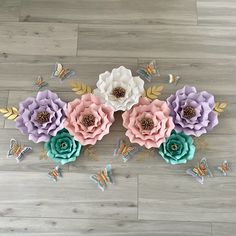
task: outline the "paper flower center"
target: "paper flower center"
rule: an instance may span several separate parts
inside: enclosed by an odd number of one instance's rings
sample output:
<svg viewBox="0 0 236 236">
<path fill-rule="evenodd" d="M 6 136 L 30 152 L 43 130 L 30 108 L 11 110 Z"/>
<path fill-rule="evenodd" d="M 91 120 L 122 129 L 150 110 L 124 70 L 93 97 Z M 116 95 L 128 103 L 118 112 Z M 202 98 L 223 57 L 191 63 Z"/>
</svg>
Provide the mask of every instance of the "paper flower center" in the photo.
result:
<svg viewBox="0 0 236 236">
<path fill-rule="evenodd" d="M 178 149 L 178 145 L 174 143 L 174 144 L 171 145 L 172 152 L 173 151 L 179 150 Z"/>
<path fill-rule="evenodd" d="M 186 106 L 185 108 L 184 106 L 183 113 L 183 117 L 187 119 L 190 119 L 196 116 L 196 113 L 195 109 L 191 106 Z"/>
<path fill-rule="evenodd" d="M 82 121 L 81 123 L 86 127 L 87 127 L 91 126 L 95 124 L 95 116 L 91 114 L 88 114 L 83 116 Z"/>
<path fill-rule="evenodd" d="M 60 147 L 61 145 L 62 150 L 63 149 L 67 148 L 67 144 L 65 142 L 61 142 Z"/>
<path fill-rule="evenodd" d="M 126 91 L 124 88 L 120 87 L 117 87 L 112 90 L 112 95 L 116 97 L 116 98 L 120 98 L 125 97 Z"/>
<path fill-rule="evenodd" d="M 47 111 L 41 111 L 43 112 L 38 112 L 37 115 L 36 121 L 41 124 L 43 124 L 49 121 L 50 115 Z"/>
<path fill-rule="evenodd" d="M 154 123 L 152 119 L 150 118 L 144 118 L 142 119 L 141 120 L 141 126 L 143 130 L 152 130 L 154 127 Z"/>
</svg>

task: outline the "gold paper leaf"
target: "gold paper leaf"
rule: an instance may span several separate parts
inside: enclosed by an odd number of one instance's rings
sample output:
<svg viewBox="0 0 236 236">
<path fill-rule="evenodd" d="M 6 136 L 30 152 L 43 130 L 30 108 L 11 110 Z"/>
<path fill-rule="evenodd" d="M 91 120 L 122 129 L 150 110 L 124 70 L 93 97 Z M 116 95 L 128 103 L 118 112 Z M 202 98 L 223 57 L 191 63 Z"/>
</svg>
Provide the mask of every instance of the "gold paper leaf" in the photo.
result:
<svg viewBox="0 0 236 236">
<path fill-rule="evenodd" d="M 225 107 L 226 109 L 227 103 L 223 102 L 222 103 L 218 102 L 217 102 L 216 102 L 214 106 L 214 110 L 218 115 L 223 112 L 224 112 Z"/>
<path fill-rule="evenodd" d="M 39 158 L 40 160 L 44 160 L 48 159 L 47 152 L 44 150 L 43 149 L 40 153 Z"/>
<path fill-rule="evenodd" d="M 89 145 L 83 148 L 83 152 L 85 157 L 91 160 L 98 161 L 99 159 L 97 155 L 96 156 L 96 151 L 94 147 L 91 145 Z"/>
<path fill-rule="evenodd" d="M 18 110 L 16 107 L 8 107 L 6 108 L 0 108 L 0 113 L 2 113 L 4 117 L 10 120 L 14 120 L 14 122 L 19 115 Z"/>
<path fill-rule="evenodd" d="M 73 91 L 77 93 L 75 94 L 82 95 L 86 93 L 91 93 L 92 91 L 91 87 L 85 84 L 86 83 L 75 82 L 77 81 L 71 83 L 72 92 Z"/>
<path fill-rule="evenodd" d="M 145 90 L 144 95 L 145 96 L 150 99 L 153 100 L 154 100 L 160 95 L 162 90 L 163 90 L 164 86 L 160 85 L 162 86 L 152 86 Z"/>
<path fill-rule="evenodd" d="M 204 150 L 208 149 L 208 144 L 205 139 L 201 138 L 193 138 L 194 140 L 194 144 L 198 150 Z"/>
<path fill-rule="evenodd" d="M 137 161 L 144 162 L 144 161 L 153 159 L 157 156 L 156 155 L 155 149 L 151 148 L 153 149 L 145 149 L 137 155 L 137 158 L 135 160 Z"/>
</svg>

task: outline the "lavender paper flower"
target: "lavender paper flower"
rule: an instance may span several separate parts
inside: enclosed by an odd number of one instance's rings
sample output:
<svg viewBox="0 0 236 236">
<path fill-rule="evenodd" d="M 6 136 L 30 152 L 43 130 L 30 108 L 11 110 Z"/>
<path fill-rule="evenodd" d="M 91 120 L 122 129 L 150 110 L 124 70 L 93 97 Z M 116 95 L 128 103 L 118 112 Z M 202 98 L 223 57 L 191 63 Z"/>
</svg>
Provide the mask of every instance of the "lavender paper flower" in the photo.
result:
<svg viewBox="0 0 236 236">
<path fill-rule="evenodd" d="M 183 132 L 188 135 L 193 135 L 198 137 L 203 134 L 210 130 L 218 124 L 218 119 L 216 114 L 213 110 L 215 102 L 213 95 L 205 91 L 197 92 L 195 87 L 186 86 L 181 89 L 176 91 L 176 95 L 171 95 L 167 100 L 168 105 L 171 111 L 171 115 L 175 124 L 175 130 L 178 132 Z"/>
<path fill-rule="evenodd" d="M 29 97 L 25 100 L 19 104 L 19 116 L 16 121 L 16 127 L 24 134 L 28 135 L 30 140 L 36 143 L 45 142 L 49 140 L 51 136 L 55 136 L 59 130 L 63 129 L 64 127 L 66 103 L 62 101 L 58 98 L 57 94 L 52 92 L 49 89 L 44 91 L 39 91 L 36 97 L 37 98 Z"/>
</svg>

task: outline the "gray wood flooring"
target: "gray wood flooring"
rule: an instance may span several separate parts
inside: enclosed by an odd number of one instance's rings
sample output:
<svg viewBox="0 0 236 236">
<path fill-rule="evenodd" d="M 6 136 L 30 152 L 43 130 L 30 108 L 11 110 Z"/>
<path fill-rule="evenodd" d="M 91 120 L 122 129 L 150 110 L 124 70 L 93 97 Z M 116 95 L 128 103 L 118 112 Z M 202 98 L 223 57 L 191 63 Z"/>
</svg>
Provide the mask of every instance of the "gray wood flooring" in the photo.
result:
<svg viewBox="0 0 236 236">
<path fill-rule="evenodd" d="M 55 62 L 60 62 L 75 70 L 81 80 L 94 87 L 100 73 L 121 65 L 131 68 L 134 73 L 138 68 L 154 58 L 158 60 L 162 76 L 150 84 L 163 84 L 165 88 L 160 98 L 164 99 L 177 89 L 186 84 L 195 86 L 200 90 L 206 90 L 215 94 L 216 100 L 228 102 L 228 108 L 220 117 L 220 124 L 211 132 L 201 139 L 209 145 L 204 149 L 199 149 L 194 160 L 185 165 L 177 166 L 169 166 L 157 155 L 150 153 L 141 153 L 127 163 L 123 163 L 121 159 L 111 157 L 117 137 L 123 137 L 126 130 L 122 127 L 121 112 L 116 113 L 116 122 L 111 128 L 111 133 L 95 145 L 96 158 L 83 155 L 75 162 L 64 167 L 64 178 L 56 183 L 51 182 L 47 176 L 47 171 L 55 165 L 49 160 L 40 160 L 40 153 L 43 149 L 41 144 L 36 145 L 30 142 L 15 129 L 13 122 L 0 118 L 0 235 L 33 236 L 82 236 L 87 235 L 102 236 L 236 236 L 236 230 L 236 111 L 236 0 L 65 0 L 0 0 L 0 107 L 17 105 L 19 101 L 31 95 L 35 95 L 32 85 L 39 74 L 50 82 L 50 89 L 56 91 L 63 100 L 70 101 L 77 96 L 70 91 L 69 82 L 61 83 L 55 80 L 49 80 Z M 232 163 L 232 171 L 228 177 L 215 177 L 209 180 L 202 186 L 185 174 L 185 170 L 194 164 L 204 156 L 208 158 L 210 166 L 217 166 L 224 158 Z M 111 161 L 113 165 L 116 184 L 102 194 L 89 179 L 89 175 L 98 171 Z M 5 159 L 9 141 L 12 136 L 33 147 L 33 152 L 18 166 L 14 160 Z M 168 73 L 180 74 L 181 79 L 177 87 L 168 84 Z"/>
</svg>

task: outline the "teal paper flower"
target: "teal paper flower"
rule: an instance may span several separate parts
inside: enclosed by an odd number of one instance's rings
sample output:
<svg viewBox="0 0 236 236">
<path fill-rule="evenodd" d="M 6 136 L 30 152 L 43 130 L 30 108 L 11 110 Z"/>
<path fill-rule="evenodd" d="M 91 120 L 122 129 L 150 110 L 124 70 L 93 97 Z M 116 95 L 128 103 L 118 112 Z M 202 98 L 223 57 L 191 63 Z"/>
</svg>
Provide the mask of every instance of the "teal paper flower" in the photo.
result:
<svg viewBox="0 0 236 236">
<path fill-rule="evenodd" d="M 49 141 L 45 143 L 44 147 L 47 152 L 48 157 L 52 159 L 54 161 L 63 164 L 65 164 L 76 160 L 76 158 L 80 155 L 81 145 L 78 141 L 74 140 L 73 136 L 71 136 L 67 130 L 63 129 L 64 130 L 59 131 L 56 136 L 51 137 Z"/>
<path fill-rule="evenodd" d="M 159 153 L 167 163 L 174 164 L 181 164 L 185 163 L 189 160 L 192 160 L 194 156 L 195 150 L 195 146 L 194 146 L 192 137 L 187 135 L 183 133 L 177 133 L 174 131 L 172 131 L 172 134 L 168 137 L 164 143 L 162 143 L 159 149 Z"/>
</svg>

